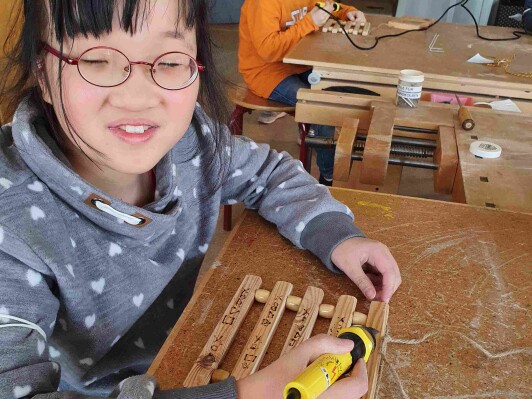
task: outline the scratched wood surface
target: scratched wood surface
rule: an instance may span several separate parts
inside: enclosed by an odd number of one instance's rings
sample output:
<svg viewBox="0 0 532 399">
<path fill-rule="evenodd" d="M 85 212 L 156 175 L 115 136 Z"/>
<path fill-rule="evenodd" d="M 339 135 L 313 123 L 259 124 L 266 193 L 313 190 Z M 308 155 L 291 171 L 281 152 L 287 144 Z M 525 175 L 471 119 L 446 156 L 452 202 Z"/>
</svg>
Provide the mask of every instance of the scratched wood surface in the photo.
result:
<svg viewBox="0 0 532 399">
<path fill-rule="evenodd" d="M 390 247 L 402 270 L 403 284 L 390 303 L 388 329 L 391 339 L 386 344 L 377 398 L 486 398 L 490 399 L 532 397 L 532 387 L 530 383 L 532 347 L 530 303 L 532 260 L 532 215 L 441 202 L 340 189 L 331 189 L 334 195 L 348 205 L 356 215 L 357 223 L 369 237 L 382 241 Z M 277 233 L 275 228 L 254 213 L 247 213 L 220 258 L 221 264 L 200 286 L 196 300 L 187 309 L 150 370 L 158 379 L 163 388 L 180 387 L 193 363 L 244 276 L 250 272 L 262 277 L 264 288 L 271 290 L 278 279 L 294 284 L 292 295 L 303 296 L 308 284 L 324 289 L 324 303 L 335 303 L 340 295 L 355 295 L 358 299 L 357 310 L 367 313 L 368 303 L 348 279 L 326 271 L 315 257 L 294 247 Z M 228 370 L 232 369 L 263 306 L 255 302 L 243 325 L 248 327 L 237 334 L 233 348 L 219 367 Z M 262 367 L 277 359 L 296 313 L 287 310 L 280 323 Z M 326 332 L 330 321 L 318 318 L 314 332 Z"/>
</svg>

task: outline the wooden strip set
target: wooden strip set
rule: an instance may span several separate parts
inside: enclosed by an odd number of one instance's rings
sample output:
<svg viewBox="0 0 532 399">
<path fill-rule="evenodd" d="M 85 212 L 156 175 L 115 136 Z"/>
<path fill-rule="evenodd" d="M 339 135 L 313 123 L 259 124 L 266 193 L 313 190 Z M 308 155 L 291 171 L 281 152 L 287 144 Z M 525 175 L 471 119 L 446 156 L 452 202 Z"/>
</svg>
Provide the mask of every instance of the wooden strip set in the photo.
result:
<svg viewBox="0 0 532 399">
<path fill-rule="evenodd" d="M 340 329 L 354 325 L 366 325 L 379 331 L 376 348 L 368 363 L 369 389 L 365 399 L 374 399 L 379 372 L 381 347 L 386 328 L 389 309 L 387 304 L 379 302 L 371 302 L 368 316 L 355 311 L 357 298 L 347 295 L 342 295 L 335 306 L 322 303 L 324 295 L 323 290 L 312 286 L 308 287 L 303 298 L 291 296 L 292 284 L 282 281 L 278 281 L 271 292 L 260 288 L 262 281 L 259 276 L 247 275 L 238 289 L 190 371 L 183 384 L 186 387 L 200 386 L 227 378 L 231 375 L 238 379 L 246 377 L 258 370 L 279 323 L 286 308 L 297 313 L 280 355 L 283 355 L 310 337 L 318 315 L 331 319 L 328 334 L 336 336 Z M 261 314 L 232 372 L 221 370 L 218 366 L 229 349 L 237 332 L 254 301 L 265 304 Z"/>
<path fill-rule="evenodd" d="M 333 19 L 329 19 L 322 28 L 322 32 L 340 33 L 345 34 L 343 30 L 340 25 L 341 24 L 345 30 L 348 34 L 357 35 L 368 36 L 370 32 L 371 26 L 371 22 L 340 21 L 340 23 Z"/>
</svg>

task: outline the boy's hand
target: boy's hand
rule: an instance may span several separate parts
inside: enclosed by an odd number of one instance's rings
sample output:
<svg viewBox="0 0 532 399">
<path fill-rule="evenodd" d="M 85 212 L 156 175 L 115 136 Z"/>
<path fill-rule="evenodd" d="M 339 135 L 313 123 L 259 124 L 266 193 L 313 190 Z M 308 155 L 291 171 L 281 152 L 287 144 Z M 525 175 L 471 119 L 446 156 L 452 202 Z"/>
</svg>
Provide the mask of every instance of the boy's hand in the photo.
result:
<svg viewBox="0 0 532 399">
<path fill-rule="evenodd" d="M 347 13 L 347 19 L 351 21 L 361 22 L 365 22 L 366 20 L 364 13 L 361 11 L 357 10 L 355 11 L 351 11 Z"/>
<path fill-rule="evenodd" d="M 281 398 L 285 385 L 299 375 L 311 362 L 324 353 L 345 354 L 353 349 L 353 341 L 342 339 L 322 334 L 310 338 L 265 368 L 250 376 L 237 381 L 238 398 L 244 399 Z M 343 398 L 359 398 L 367 392 L 368 386 L 368 377 L 365 362 L 361 358 L 351 372 L 350 377 L 344 378 L 334 384 L 318 398 L 322 399 Z"/>
<path fill-rule="evenodd" d="M 326 23 L 330 16 L 330 15 L 321 9 L 316 6 L 309 12 L 313 21 L 316 26 L 321 27 Z M 334 3 L 331 1 L 327 1 L 324 7 L 323 8 L 328 11 L 332 13 L 334 8 Z"/>
<path fill-rule="evenodd" d="M 401 278 L 398 266 L 395 260 L 387 247 L 380 242 L 361 237 L 357 237 L 346 240 L 337 246 L 333 251 L 331 257 L 332 262 L 350 278 L 359 288 L 368 300 L 375 300 L 388 302 L 401 283 Z"/>
</svg>

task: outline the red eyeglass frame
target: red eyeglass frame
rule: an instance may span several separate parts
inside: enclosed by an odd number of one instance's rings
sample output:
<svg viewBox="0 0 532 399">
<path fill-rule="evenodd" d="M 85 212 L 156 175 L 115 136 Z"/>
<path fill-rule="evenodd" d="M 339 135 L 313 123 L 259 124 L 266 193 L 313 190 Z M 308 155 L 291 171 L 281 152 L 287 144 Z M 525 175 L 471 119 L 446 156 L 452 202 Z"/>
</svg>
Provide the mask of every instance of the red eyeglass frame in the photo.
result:
<svg viewBox="0 0 532 399">
<path fill-rule="evenodd" d="M 43 41 L 40 48 L 55 56 L 68 64 L 77 66 L 78 72 L 83 79 L 94 86 L 106 88 L 115 87 L 120 85 L 127 81 L 131 75 L 132 65 L 145 65 L 150 67 L 150 73 L 153 80 L 156 85 L 166 90 L 181 90 L 191 85 L 196 80 L 200 73 L 205 71 L 206 67 L 200 63 L 193 57 L 186 53 L 175 51 L 167 52 L 160 55 L 151 63 L 143 61 L 131 61 L 124 53 L 117 49 L 112 47 L 102 46 L 92 47 L 86 50 L 77 58 L 70 58 L 60 52 Z M 79 69 L 79 61 L 84 54 L 95 49 L 107 49 L 116 51 L 125 57 L 130 66 L 128 76 L 121 82 L 115 85 L 109 86 L 104 86 L 95 84 L 87 80 L 83 75 Z M 157 60 L 166 55 L 173 53 L 183 54 L 191 58 L 197 66 L 198 74 L 184 86 L 176 89 L 171 89 L 161 86 L 155 79 L 153 75 L 154 67 Z"/>
</svg>

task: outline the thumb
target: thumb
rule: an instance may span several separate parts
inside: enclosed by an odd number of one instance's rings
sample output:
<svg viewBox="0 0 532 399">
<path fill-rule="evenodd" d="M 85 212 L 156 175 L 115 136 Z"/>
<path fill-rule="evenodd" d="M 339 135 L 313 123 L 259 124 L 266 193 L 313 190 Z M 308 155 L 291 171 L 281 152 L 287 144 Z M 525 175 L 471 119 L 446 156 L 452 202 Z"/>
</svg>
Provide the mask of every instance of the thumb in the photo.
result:
<svg viewBox="0 0 532 399">
<path fill-rule="evenodd" d="M 355 21 L 356 19 L 356 17 L 354 13 L 351 12 L 347 14 L 347 18 L 351 21 Z"/>
<path fill-rule="evenodd" d="M 376 289 L 371 281 L 364 272 L 361 267 L 356 267 L 354 268 L 350 268 L 344 271 L 349 278 L 354 282 L 368 300 L 373 300 L 376 295 Z"/>
</svg>

